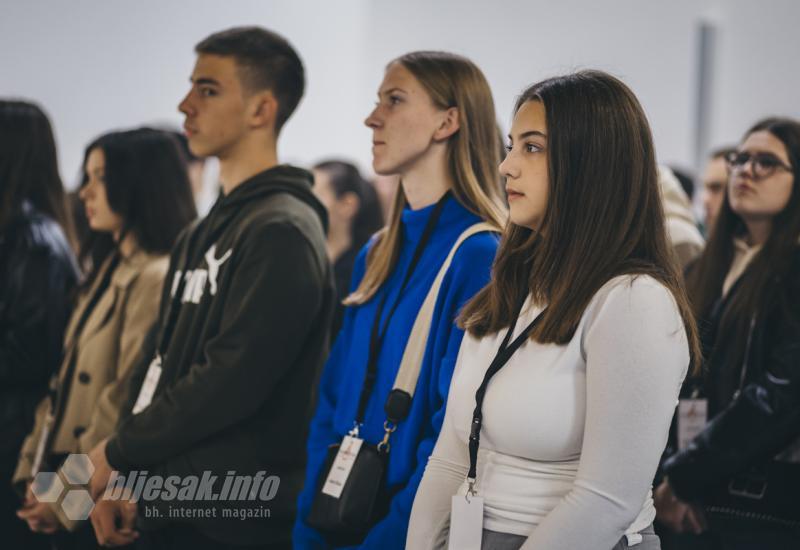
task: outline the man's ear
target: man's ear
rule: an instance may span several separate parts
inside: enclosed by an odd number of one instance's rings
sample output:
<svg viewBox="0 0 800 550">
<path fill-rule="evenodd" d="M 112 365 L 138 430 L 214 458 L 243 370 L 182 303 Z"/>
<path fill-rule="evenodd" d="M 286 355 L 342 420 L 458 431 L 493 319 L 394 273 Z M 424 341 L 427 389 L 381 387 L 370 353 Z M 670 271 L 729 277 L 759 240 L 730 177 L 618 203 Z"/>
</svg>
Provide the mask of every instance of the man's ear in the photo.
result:
<svg viewBox="0 0 800 550">
<path fill-rule="evenodd" d="M 358 212 L 361 202 L 357 194 L 353 192 L 347 192 L 338 198 L 338 206 L 342 214 L 348 219 L 353 219 Z"/>
<path fill-rule="evenodd" d="M 277 115 L 278 103 L 271 90 L 264 90 L 253 94 L 250 100 L 251 104 L 250 109 L 250 123 L 254 128 L 267 127 L 273 127 L 274 129 Z"/>
<path fill-rule="evenodd" d="M 459 112 L 457 107 L 450 107 L 443 113 L 444 115 L 439 126 L 434 134 L 434 140 L 446 140 L 456 133 L 460 128 L 460 119 Z"/>
</svg>

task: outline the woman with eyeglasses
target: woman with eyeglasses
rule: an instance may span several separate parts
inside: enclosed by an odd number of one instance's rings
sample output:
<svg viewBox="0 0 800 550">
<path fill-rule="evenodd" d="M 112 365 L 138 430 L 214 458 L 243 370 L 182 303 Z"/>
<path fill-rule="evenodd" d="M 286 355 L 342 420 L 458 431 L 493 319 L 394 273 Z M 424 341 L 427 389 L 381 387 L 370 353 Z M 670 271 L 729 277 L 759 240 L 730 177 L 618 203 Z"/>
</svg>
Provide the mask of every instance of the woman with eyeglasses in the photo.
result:
<svg viewBox="0 0 800 550">
<path fill-rule="evenodd" d="M 665 479 L 657 491 L 656 503 L 660 522 L 678 532 L 707 530 L 724 549 L 757 548 L 761 550 L 797 548 L 800 541 L 800 409 L 800 193 L 797 182 L 800 171 L 800 122 L 783 118 L 770 118 L 753 125 L 736 151 L 727 156 L 730 177 L 727 194 L 706 250 L 687 276 L 688 292 L 700 324 L 705 363 L 704 378 L 688 390 L 693 400 L 682 400 L 677 419 L 679 450 L 664 462 Z M 690 407 L 709 422 L 691 432 L 697 418 L 689 419 Z"/>
</svg>

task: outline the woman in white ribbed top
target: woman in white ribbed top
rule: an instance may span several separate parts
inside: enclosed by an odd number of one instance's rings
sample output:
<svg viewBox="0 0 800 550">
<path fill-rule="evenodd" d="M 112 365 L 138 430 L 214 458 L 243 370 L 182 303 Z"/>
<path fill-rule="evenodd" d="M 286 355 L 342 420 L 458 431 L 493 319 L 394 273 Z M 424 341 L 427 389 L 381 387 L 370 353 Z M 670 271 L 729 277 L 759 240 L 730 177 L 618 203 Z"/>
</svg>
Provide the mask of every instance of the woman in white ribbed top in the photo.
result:
<svg viewBox="0 0 800 550">
<path fill-rule="evenodd" d="M 699 356 L 696 332 L 678 270 L 668 249 L 651 134 L 645 115 L 632 92 L 618 79 L 594 70 L 542 81 L 528 88 L 517 101 L 507 157 L 499 167 L 507 182 L 511 218 L 498 251 L 491 283 L 466 306 L 459 321 L 467 329 L 453 378 L 443 427 L 415 499 L 407 540 L 408 549 L 446 548 L 450 526 L 452 497 L 468 493 L 469 443 L 478 389 L 491 369 L 481 408 L 474 495 L 483 499 L 481 540 L 473 543 L 485 550 L 562 550 L 659 549 L 658 537 L 653 533 L 652 480 L 666 441 L 679 390 L 691 358 Z M 500 368 L 489 369 L 504 342 L 512 342 L 528 328 L 530 332 Z"/>
</svg>

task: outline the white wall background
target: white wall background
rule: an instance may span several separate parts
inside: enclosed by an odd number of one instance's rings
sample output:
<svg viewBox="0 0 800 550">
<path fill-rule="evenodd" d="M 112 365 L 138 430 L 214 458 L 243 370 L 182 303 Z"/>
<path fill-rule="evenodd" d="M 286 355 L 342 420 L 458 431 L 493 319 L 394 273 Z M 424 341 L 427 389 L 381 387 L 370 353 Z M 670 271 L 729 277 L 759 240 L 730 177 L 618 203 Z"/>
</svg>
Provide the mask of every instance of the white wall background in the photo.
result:
<svg viewBox="0 0 800 550">
<path fill-rule="evenodd" d="M 306 165 L 330 156 L 345 156 L 369 170 L 369 132 L 361 123 L 370 110 L 387 61 L 414 49 L 446 49 L 469 56 L 485 71 L 494 93 L 500 123 L 507 129 L 514 97 L 527 85 L 545 77 L 579 68 L 601 68 L 622 77 L 638 95 L 651 121 L 661 161 L 691 166 L 694 160 L 694 121 L 698 24 L 709 20 L 717 30 L 709 133 L 712 147 L 737 140 L 750 124 L 767 113 L 800 117 L 798 55 L 800 51 L 800 3 L 795 0 L 673 0 L 661 3 L 655 0 L 510 0 L 494 2 L 474 0 L 339 0 L 236 0 L 226 3 L 208 0 L 139 1 L 79 0 L 0 0 L 0 96 L 19 96 L 40 102 L 51 115 L 58 141 L 62 173 L 69 187 L 74 185 L 86 142 L 109 129 L 156 123 L 179 125 L 182 119 L 175 107 L 186 91 L 194 58 L 193 45 L 211 32 L 234 25 L 259 24 L 280 32 L 294 44 L 305 61 L 309 88 L 300 108 L 283 132 L 280 151 L 284 159 Z"/>
</svg>

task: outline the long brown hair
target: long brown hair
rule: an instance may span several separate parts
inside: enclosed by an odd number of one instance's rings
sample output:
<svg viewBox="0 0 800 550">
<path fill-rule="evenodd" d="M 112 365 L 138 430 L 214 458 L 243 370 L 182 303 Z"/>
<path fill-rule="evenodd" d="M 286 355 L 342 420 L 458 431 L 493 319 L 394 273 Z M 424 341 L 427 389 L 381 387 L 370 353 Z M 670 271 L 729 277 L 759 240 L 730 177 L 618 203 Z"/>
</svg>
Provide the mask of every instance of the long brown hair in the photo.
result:
<svg viewBox="0 0 800 550">
<path fill-rule="evenodd" d="M 480 337 L 509 326 L 520 304 L 530 293 L 536 302 L 550 304 L 531 337 L 538 342 L 564 344 L 571 340 L 585 309 L 596 292 L 613 277 L 625 274 L 650 275 L 670 290 L 682 315 L 693 360 L 700 357 L 696 328 L 679 272 L 667 242 L 665 221 L 657 180 L 657 172 L 652 135 L 645 115 L 633 92 L 618 79 L 599 71 L 584 71 L 545 80 L 528 88 L 516 102 L 515 112 L 527 101 L 540 101 L 545 109 L 548 133 L 549 194 L 540 232 L 510 223 L 504 233 L 493 269 L 491 282 L 466 305 L 459 319 L 461 327 Z"/>
<path fill-rule="evenodd" d="M 38 105 L 26 101 L 14 100 L 0 100 L 0 230 L 18 214 L 24 201 L 29 201 L 37 211 L 50 217 L 61 227 L 71 245 L 75 247 L 73 226 L 67 210 L 66 196 L 58 169 L 55 140 L 49 118 Z"/>
<path fill-rule="evenodd" d="M 800 237 L 800 191 L 797 183 L 800 176 L 800 122 L 785 118 L 769 118 L 756 123 L 745 135 L 743 140 L 755 132 L 767 131 L 784 144 L 793 173 L 794 181 L 789 201 L 784 209 L 773 218 L 771 232 L 763 246 L 748 266 L 742 276 L 739 290 L 733 295 L 719 322 L 718 333 L 736 335 L 730 339 L 736 349 L 731 352 L 734 359 L 741 362 L 744 352 L 744 344 L 751 319 L 773 286 L 774 279 L 788 276 Z M 733 211 L 726 192 L 716 224 L 703 253 L 687 276 L 687 285 L 694 310 L 699 318 L 706 317 L 714 303 L 721 294 L 724 280 L 730 268 L 734 255 L 734 238 L 746 235 L 746 229 L 742 218 Z"/>
<path fill-rule="evenodd" d="M 500 158 L 494 106 L 491 91 L 483 73 L 469 59 L 447 52 L 419 51 L 401 56 L 388 64 L 399 63 L 414 75 L 430 96 L 434 104 L 441 109 L 456 107 L 459 112 L 460 129 L 448 140 L 447 163 L 454 182 L 451 192 L 456 200 L 469 211 L 501 230 L 506 220 L 506 212 L 501 195 L 500 179 L 497 169 Z M 395 266 L 401 247 L 401 215 L 407 201 L 401 185 L 398 189 L 386 227 L 378 233 L 367 257 L 366 272 L 357 289 L 343 301 L 345 305 L 359 305 L 370 299 L 390 275 Z"/>
</svg>

